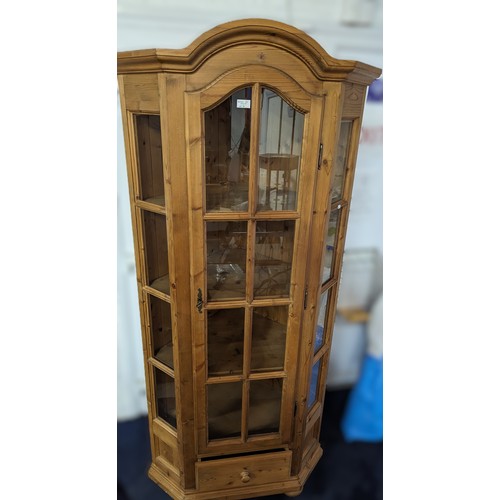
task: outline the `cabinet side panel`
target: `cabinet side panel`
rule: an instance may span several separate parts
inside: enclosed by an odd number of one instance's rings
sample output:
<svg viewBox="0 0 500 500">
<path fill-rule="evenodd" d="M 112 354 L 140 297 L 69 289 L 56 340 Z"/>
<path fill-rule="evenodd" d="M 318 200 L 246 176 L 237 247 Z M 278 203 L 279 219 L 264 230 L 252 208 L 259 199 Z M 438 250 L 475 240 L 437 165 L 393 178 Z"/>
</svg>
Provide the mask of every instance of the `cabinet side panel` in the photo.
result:
<svg viewBox="0 0 500 500">
<path fill-rule="evenodd" d="M 321 265 L 325 234 L 325 225 L 329 215 L 329 201 L 333 176 L 334 154 L 334 147 L 338 133 L 341 114 L 341 84 L 324 82 L 324 87 L 326 94 L 321 139 L 323 146 L 323 154 L 317 170 L 314 194 L 314 203 L 309 242 L 315 242 L 310 247 L 309 251 L 306 276 L 308 292 L 307 302 L 303 317 L 301 342 L 299 356 L 297 384 L 297 410 L 294 424 L 295 428 L 293 446 L 292 474 L 298 474 L 301 468 L 301 461 L 304 450 L 305 428 L 308 409 L 307 404 L 311 375 L 314 345 L 314 340 L 317 312 L 317 303 L 319 298 L 322 278 Z"/>
<path fill-rule="evenodd" d="M 128 104 L 124 89 L 125 89 L 124 76 L 119 76 L 118 80 L 120 96 L 121 109 L 126 157 L 132 224 L 134 247 L 134 251 L 136 267 L 138 288 L 138 295 L 140 314 L 144 364 L 148 412 L 150 438 L 150 442 L 152 454 L 154 453 L 155 441 L 152 429 L 152 402 L 153 398 L 150 369 L 147 362 L 148 356 L 148 347 L 149 343 L 147 337 L 145 306 L 142 291 L 142 285 L 144 280 L 143 271 L 143 264 L 140 257 L 140 227 L 138 221 L 138 215 L 135 205 L 135 201 L 138 196 L 138 171 L 137 158 L 135 150 L 135 142 L 133 134 L 133 119 L 132 115 L 129 111 Z"/>
<path fill-rule="evenodd" d="M 170 267 L 171 275 L 170 280 L 172 303 L 172 318 L 174 353 L 174 364 L 176 368 L 176 388 L 178 439 L 180 456 L 179 463 L 181 486 L 192 489 L 195 485 L 194 467 L 195 455 L 194 420 L 194 397 L 192 367 L 191 305 L 190 282 L 190 264 L 189 257 L 190 239 L 188 214 L 187 171 L 185 148 L 185 118 L 184 103 L 185 75 L 159 74 L 158 79 L 160 99 L 162 134 L 162 141 L 164 145 L 164 178 L 167 203 L 166 211 L 171 232 L 175 237 L 169 239 Z"/>
<path fill-rule="evenodd" d="M 355 100 L 356 104 L 354 107 L 352 98 L 353 84 L 345 83 L 342 90 L 342 120 L 348 119 L 352 121 L 351 135 L 347 155 L 347 161 L 344 180 L 342 201 L 343 207 L 341 219 L 339 223 L 337 245 L 334 258 L 334 265 L 338 279 L 337 283 L 332 287 L 332 296 L 328 306 L 326 322 L 328 329 L 326 333 L 325 344 L 327 348 L 326 360 L 329 356 L 333 335 L 339 287 L 339 280 L 341 275 L 343 258 L 354 179 L 355 170 L 361 132 L 361 126 L 367 87 L 357 85 L 358 96 Z M 318 382 L 319 400 L 323 406 L 324 401 L 327 376 L 327 370 L 324 370 Z M 318 440 L 321 427 L 322 417 L 321 412 L 313 437 Z"/>
</svg>

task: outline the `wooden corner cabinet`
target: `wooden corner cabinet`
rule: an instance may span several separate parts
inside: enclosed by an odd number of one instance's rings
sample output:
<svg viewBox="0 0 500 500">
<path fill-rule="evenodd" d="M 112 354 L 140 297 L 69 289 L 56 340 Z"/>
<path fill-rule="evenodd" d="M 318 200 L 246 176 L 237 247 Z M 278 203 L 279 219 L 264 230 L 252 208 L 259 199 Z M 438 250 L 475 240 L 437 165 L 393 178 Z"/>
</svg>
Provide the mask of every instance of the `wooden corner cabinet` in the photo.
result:
<svg viewBox="0 0 500 500">
<path fill-rule="evenodd" d="M 319 437 L 336 302 L 366 87 L 381 74 L 379 69 L 359 62 L 333 59 L 308 35 L 290 26 L 272 21 L 253 19 L 223 24 L 204 34 L 184 50 L 153 49 L 118 53 L 118 75 L 126 150 L 142 328 L 152 460 L 148 475 L 174 499 L 239 499 L 279 493 L 297 496 L 322 453 Z"/>
</svg>

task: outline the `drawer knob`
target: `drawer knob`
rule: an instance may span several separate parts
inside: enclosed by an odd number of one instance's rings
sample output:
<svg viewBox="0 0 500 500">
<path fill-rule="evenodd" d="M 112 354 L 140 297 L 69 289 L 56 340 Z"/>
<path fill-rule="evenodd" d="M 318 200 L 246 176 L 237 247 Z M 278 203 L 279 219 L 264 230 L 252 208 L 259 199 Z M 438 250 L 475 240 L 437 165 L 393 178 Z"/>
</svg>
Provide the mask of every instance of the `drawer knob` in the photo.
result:
<svg viewBox="0 0 500 500">
<path fill-rule="evenodd" d="M 241 479 L 241 481 L 244 483 L 246 483 L 250 481 L 250 476 L 249 472 L 245 471 L 244 471 L 240 473 Z"/>
</svg>

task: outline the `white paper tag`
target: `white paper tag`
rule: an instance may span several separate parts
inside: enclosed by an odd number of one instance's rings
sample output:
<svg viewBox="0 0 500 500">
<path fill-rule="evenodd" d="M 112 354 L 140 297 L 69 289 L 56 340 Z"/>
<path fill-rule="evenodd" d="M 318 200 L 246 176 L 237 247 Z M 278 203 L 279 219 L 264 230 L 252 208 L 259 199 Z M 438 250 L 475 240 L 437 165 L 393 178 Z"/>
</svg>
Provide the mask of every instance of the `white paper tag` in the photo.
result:
<svg viewBox="0 0 500 500">
<path fill-rule="evenodd" d="M 249 99 L 237 99 L 237 108 L 245 108 L 249 109 L 251 106 L 251 100 Z"/>
</svg>

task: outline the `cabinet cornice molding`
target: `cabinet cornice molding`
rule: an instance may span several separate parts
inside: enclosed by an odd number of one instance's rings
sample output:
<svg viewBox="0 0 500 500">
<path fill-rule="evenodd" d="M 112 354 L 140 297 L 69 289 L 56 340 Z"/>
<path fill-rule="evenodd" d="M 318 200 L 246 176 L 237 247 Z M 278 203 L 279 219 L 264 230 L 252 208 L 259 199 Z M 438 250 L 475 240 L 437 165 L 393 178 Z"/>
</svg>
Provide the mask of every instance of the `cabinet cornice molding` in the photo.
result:
<svg viewBox="0 0 500 500">
<path fill-rule="evenodd" d="M 118 53 L 118 74 L 162 72 L 179 73 L 191 73 L 196 71 L 215 54 L 242 45 L 251 46 L 256 44 L 280 48 L 292 54 L 303 62 L 318 79 L 329 81 L 349 81 L 367 85 L 380 76 L 381 70 L 370 65 L 355 61 L 337 59 L 329 55 L 313 38 L 294 27 L 280 22 L 261 19 L 245 19 L 219 25 L 199 37 L 187 47 L 182 49 L 145 49 Z M 255 63 L 257 58 L 253 57 L 248 63 Z M 265 54 L 261 54 L 262 63 L 265 63 Z"/>
</svg>

